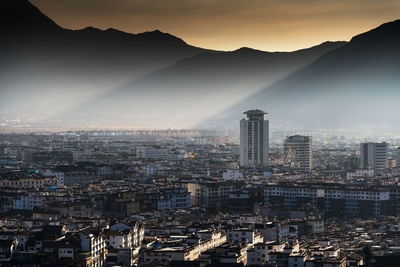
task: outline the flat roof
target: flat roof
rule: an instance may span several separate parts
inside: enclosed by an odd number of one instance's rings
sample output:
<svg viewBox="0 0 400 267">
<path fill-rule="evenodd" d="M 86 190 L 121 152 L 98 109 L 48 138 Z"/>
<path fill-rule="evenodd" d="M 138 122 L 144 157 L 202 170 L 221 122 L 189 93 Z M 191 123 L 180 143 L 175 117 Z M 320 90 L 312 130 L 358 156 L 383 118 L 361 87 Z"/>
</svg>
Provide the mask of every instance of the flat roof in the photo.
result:
<svg viewBox="0 0 400 267">
<path fill-rule="evenodd" d="M 244 114 L 249 115 L 263 115 L 268 114 L 268 113 L 262 110 L 258 109 L 253 109 L 255 110 L 249 110 L 244 112 Z"/>
</svg>

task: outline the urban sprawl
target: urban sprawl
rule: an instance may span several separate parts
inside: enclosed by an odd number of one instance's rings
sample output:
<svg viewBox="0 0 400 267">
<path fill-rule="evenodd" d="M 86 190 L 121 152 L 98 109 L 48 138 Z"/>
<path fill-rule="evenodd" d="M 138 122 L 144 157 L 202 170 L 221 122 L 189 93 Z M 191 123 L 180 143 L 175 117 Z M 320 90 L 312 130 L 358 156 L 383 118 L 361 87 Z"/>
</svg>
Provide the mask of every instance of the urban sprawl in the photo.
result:
<svg viewBox="0 0 400 267">
<path fill-rule="evenodd" d="M 265 111 L 249 109 L 238 125 L 238 137 L 223 131 L 197 130 L 105 130 L 0 134 L 0 266 L 203 266 L 332 267 L 363 266 L 380 267 L 400 266 L 400 224 L 398 218 L 400 207 L 400 139 L 363 140 L 347 136 L 291 134 L 270 130 Z"/>
</svg>

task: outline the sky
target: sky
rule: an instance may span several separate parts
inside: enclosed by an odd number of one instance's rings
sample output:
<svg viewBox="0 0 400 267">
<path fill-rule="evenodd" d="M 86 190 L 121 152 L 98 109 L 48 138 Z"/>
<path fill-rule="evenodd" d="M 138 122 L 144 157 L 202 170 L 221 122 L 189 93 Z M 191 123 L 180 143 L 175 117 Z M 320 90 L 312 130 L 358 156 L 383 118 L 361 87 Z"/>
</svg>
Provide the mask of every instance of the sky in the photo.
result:
<svg viewBox="0 0 400 267">
<path fill-rule="evenodd" d="M 158 29 L 180 37 L 190 44 L 205 48 L 221 50 L 234 50 L 244 46 L 267 51 L 291 51 L 312 46 L 327 41 L 350 40 L 352 36 L 376 27 L 380 24 L 400 18 L 400 0 L 30 0 L 44 13 L 62 27 L 72 29 L 78 29 L 91 26 L 103 29 L 114 28 L 128 32 L 136 33 Z"/>
</svg>

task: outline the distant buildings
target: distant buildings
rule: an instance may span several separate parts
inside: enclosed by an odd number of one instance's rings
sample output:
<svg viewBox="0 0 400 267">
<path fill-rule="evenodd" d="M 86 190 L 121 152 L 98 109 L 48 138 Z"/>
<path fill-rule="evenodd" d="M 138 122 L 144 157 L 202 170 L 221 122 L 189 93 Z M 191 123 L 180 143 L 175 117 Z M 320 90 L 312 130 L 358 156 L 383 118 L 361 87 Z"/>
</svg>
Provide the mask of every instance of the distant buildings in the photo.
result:
<svg viewBox="0 0 400 267">
<path fill-rule="evenodd" d="M 256 110 L 250 110 L 243 113 L 247 115 L 247 119 L 242 119 L 240 122 L 240 166 L 245 167 L 267 167 L 269 162 L 268 156 L 269 150 L 269 121 L 264 119 L 264 115 L 268 113 L 258 109 Z"/>
<path fill-rule="evenodd" d="M 312 168 L 312 138 L 309 136 L 305 136 L 295 135 L 286 138 L 284 142 L 284 161 L 285 167 L 300 171 L 310 171 Z"/>
<path fill-rule="evenodd" d="M 400 148 L 399 146 L 396 150 L 396 168 L 400 168 Z"/>
<path fill-rule="evenodd" d="M 238 168 L 240 146 L 232 143 L 199 144 L 192 138 L 206 136 L 199 133 L 171 131 L 172 139 L 162 139 L 162 131 L 149 136 L 117 135 L 92 136 L 84 133 L 20 134 L 0 135 L 0 266 L 191 266 L 202 267 L 228 266 L 303 267 L 388 266 L 388 260 L 398 265 L 400 257 L 400 241 L 399 226 L 400 198 L 399 169 L 391 169 L 382 173 L 372 169 L 359 169 L 359 141 L 339 142 L 326 142 L 315 133 L 312 140 L 306 136 L 289 136 L 285 142 L 285 153 L 282 153 L 282 136 L 288 136 L 284 131 L 272 144 L 268 170 L 263 168 L 268 152 L 268 122 L 263 119 L 264 111 L 247 111 L 248 118 L 241 125 L 248 158 L 252 164 L 247 168 Z M 43 152 L 55 151 L 73 153 L 73 163 Z M 376 163 L 382 153 L 379 143 L 370 150 L 367 143 L 365 152 L 373 154 Z M 288 173 L 284 165 L 285 161 L 298 173 Z M 398 150 L 391 151 L 392 162 L 396 157 Z M 183 140 L 181 134 L 191 136 Z M 89 140 L 80 136 L 89 135 Z"/>
<path fill-rule="evenodd" d="M 376 171 L 382 171 L 386 169 L 388 169 L 389 165 L 388 164 L 388 143 L 384 142 L 380 143 L 375 143 L 369 142 L 371 143 L 362 143 L 360 147 L 360 151 L 361 167 L 362 169 L 366 169 L 370 168 L 375 170 Z"/>
<path fill-rule="evenodd" d="M 369 178 L 373 178 L 375 174 L 374 169 L 361 169 L 353 172 L 347 172 L 346 177 L 348 178 L 346 179 Z"/>
<path fill-rule="evenodd" d="M 63 186 L 62 179 L 60 179 L 56 177 L 45 177 L 38 175 L 33 175 L 21 177 L 16 177 L 4 178 L 0 180 L 0 187 L 19 188 L 40 188 L 52 186 L 62 187 Z"/>
<path fill-rule="evenodd" d="M 240 180 L 238 179 L 243 178 L 243 174 L 238 170 L 234 169 L 229 169 L 224 172 L 223 173 L 223 180 Z"/>
<path fill-rule="evenodd" d="M 138 158 L 144 159 L 165 160 L 176 160 L 181 159 L 184 157 L 179 152 L 171 151 L 169 149 L 154 145 L 155 146 L 148 145 L 146 146 L 140 146 L 136 147 L 136 154 Z"/>
</svg>

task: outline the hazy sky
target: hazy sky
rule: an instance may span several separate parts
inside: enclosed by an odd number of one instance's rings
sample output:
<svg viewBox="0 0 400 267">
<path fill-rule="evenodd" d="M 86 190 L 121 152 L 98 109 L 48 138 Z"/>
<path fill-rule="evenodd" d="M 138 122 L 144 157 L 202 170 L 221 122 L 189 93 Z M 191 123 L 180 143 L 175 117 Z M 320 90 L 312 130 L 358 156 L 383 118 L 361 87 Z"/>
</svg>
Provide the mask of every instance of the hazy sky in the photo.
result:
<svg viewBox="0 0 400 267">
<path fill-rule="evenodd" d="M 224 50 L 232 50 L 245 46 L 269 51 L 284 50 L 292 50 L 308 47 L 329 40 L 349 40 L 352 36 L 375 27 L 385 22 L 400 18 L 400 0 L 30 0 L 58 24 L 66 28 L 77 29 L 90 26 L 106 29 L 110 27 L 134 33 L 158 29 L 179 36 L 192 45 L 208 48 Z"/>
</svg>

